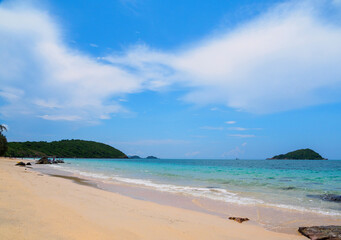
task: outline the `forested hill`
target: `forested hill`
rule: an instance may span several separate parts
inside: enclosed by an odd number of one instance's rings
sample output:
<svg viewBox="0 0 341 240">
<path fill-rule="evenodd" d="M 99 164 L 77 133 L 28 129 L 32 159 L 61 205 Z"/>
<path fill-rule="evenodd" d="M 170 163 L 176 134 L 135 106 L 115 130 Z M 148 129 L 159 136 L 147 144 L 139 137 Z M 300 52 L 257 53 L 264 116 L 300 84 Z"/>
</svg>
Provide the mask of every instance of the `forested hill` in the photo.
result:
<svg viewBox="0 0 341 240">
<path fill-rule="evenodd" d="M 108 145 L 101 143 L 92 141 L 76 140 L 60 140 L 62 141 L 44 142 L 8 142 L 8 149 L 5 156 L 10 157 L 32 157 L 53 156 L 65 158 L 128 158 L 124 153 L 117 149 Z"/>
<path fill-rule="evenodd" d="M 300 149 L 286 154 L 282 154 L 275 156 L 269 159 L 291 159 L 296 160 L 294 159 L 305 160 L 325 160 L 321 155 L 314 151 L 310 149 Z"/>
</svg>

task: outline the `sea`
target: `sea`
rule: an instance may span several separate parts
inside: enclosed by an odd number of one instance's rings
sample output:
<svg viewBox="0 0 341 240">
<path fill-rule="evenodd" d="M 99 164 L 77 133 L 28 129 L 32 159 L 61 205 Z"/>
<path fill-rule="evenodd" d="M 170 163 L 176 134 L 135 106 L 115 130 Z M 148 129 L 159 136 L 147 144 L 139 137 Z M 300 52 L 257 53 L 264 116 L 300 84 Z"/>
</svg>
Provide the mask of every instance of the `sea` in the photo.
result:
<svg viewBox="0 0 341 240">
<path fill-rule="evenodd" d="M 129 184 L 161 192 L 180 194 L 186 196 L 212 200 L 224 203 L 231 203 L 241 205 L 259 205 L 291 210 L 314 213 L 341 218 L 341 160 L 243 160 L 187 159 L 64 159 L 66 164 L 50 165 L 49 167 L 71 173 L 75 175 L 102 181 Z"/>
</svg>

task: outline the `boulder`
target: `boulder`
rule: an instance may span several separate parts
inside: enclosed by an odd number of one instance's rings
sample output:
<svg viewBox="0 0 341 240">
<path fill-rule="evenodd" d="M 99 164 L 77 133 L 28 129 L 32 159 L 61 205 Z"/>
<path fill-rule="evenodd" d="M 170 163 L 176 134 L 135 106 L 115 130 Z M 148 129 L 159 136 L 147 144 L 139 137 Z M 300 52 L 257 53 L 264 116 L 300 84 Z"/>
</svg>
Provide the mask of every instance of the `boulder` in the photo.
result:
<svg viewBox="0 0 341 240">
<path fill-rule="evenodd" d="M 59 159 L 55 160 L 54 161 L 53 159 L 52 164 L 64 163 L 64 161 Z"/>
<path fill-rule="evenodd" d="M 42 157 L 41 159 L 37 160 L 36 164 L 51 164 L 51 161 L 46 157 Z"/>
<path fill-rule="evenodd" d="M 303 235 L 313 240 L 341 240 L 341 226 L 335 226 L 332 225 L 328 226 L 321 226 L 303 227 L 299 227 L 298 231 Z"/>
<path fill-rule="evenodd" d="M 27 163 L 25 164 L 27 165 L 31 165 L 31 163 L 29 162 Z"/>
<path fill-rule="evenodd" d="M 24 166 L 27 165 L 23 162 L 17 162 L 16 166 Z"/>
<path fill-rule="evenodd" d="M 249 219 L 248 218 L 236 217 L 230 217 L 227 219 L 232 220 L 233 220 L 239 223 L 241 223 L 245 221 L 249 221 Z"/>
</svg>

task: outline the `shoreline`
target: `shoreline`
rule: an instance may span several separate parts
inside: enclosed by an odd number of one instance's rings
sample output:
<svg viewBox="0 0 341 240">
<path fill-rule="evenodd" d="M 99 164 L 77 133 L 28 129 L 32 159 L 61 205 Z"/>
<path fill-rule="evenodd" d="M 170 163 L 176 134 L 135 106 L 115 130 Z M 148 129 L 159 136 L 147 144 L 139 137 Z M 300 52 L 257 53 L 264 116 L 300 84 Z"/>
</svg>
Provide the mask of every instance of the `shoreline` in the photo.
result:
<svg viewBox="0 0 341 240">
<path fill-rule="evenodd" d="M 292 234 L 297 234 L 297 229 L 302 226 L 329 225 L 341 225 L 341 218 L 338 216 L 334 216 L 322 214 L 305 210 L 292 209 L 283 207 L 273 206 L 266 204 L 248 204 L 228 203 L 217 200 L 208 199 L 204 197 L 197 197 L 179 193 L 174 193 L 157 190 L 152 188 L 125 182 L 121 182 L 116 180 L 106 180 L 82 175 L 62 169 L 52 168 L 48 164 L 47 166 L 37 165 L 36 170 L 45 174 L 53 175 L 68 176 L 65 178 L 76 177 L 85 180 L 90 184 L 94 185 L 98 188 L 103 190 L 120 194 L 132 198 L 151 202 L 163 205 L 175 207 L 183 209 L 191 210 L 216 216 L 225 219 L 232 216 L 247 217 L 252 220 L 248 223 L 256 225 L 271 231 Z"/>
<path fill-rule="evenodd" d="M 289 239 L 307 239 L 299 234 L 289 234 L 272 232 L 254 224 L 247 222 L 241 224 L 216 216 L 196 211 L 163 205 L 148 201 L 130 198 L 119 194 L 95 188 L 91 186 L 77 184 L 69 179 L 44 175 L 23 167 L 14 166 L 17 160 L 0 158 L 0 191 L 2 192 L 0 200 L 0 239 L 7 239 L 146 239 L 251 239 L 270 239 L 274 240 Z"/>
</svg>

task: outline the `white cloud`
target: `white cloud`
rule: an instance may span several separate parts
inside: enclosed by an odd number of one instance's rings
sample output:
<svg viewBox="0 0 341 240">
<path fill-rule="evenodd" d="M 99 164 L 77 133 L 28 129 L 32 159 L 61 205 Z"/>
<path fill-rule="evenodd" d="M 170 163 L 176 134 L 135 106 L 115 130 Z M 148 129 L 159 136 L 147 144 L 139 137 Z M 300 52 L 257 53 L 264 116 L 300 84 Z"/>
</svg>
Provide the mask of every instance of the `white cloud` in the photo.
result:
<svg viewBox="0 0 341 240">
<path fill-rule="evenodd" d="M 229 130 L 240 131 L 244 131 L 249 130 L 247 128 L 237 127 L 230 127 Z"/>
<path fill-rule="evenodd" d="M 74 115 L 65 116 L 67 115 L 62 116 L 64 115 L 55 115 L 57 116 L 49 115 L 45 115 L 41 116 L 38 116 L 38 117 L 46 120 L 59 121 L 77 121 L 82 119 L 78 116 Z"/>
<path fill-rule="evenodd" d="M 229 124 L 235 124 L 237 122 L 235 121 L 227 121 L 224 123 Z"/>
<path fill-rule="evenodd" d="M 255 135 L 247 134 L 230 134 L 229 136 L 233 137 L 244 138 L 250 138 L 257 137 Z"/>
<path fill-rule="evenodd" d="M 114 63 L 126 64 L 137 69 L 146 76 L 152 72 L 156 74 L 159 80 L 163 78 L 163 84 L 172 83 L 180 84 L 190 89 L 184 100 L 198 104 L 215 104 L 219 103 L 239 110 L 260 113 L 269 113 L 294 109 L 331 102 L 341 101 L 339 92 L 341 87 L 341 27 L 339 22 L 327 18 L 321 6 L 330 4 L 330 1 L 302 1 L 298 3 L 294 1 L 279 5 L 263 15 L 228 32 L 213 36 L 186 49 L 182 49 L 171 54 L 156 52 L 145 47 L 139 47 L 127 53 L 126 57 L 118 57 L 112 56 L 105 59 Z"/>
<path fill-rule="evenodd" d="M 90 43 L 89 45 L 92 47 L 96 48 L 100 47 L 96 44 Z"/>
<path fill-rule="evenodd" d="M 137 46 L 119 56 L 112 55 L 96 59 L 71 48 L 64 43 L 63 29 L 45 12 L 36 8 L 12 4 L 0 3 L 0 96 L 8 103 L 0 108 L 2 116 L 9 117 L 24 114 L 41 117 L 49 120 L 82 121 L 95 121 L 99 119 L 108 119 L 114 113 L 126 111 L 119 101 L 122 95 L 150 90 L 156 91 L 173 86 L 185 88 L 188 92 L 182 99 L 197 104 L 221 104 L 240 110 L 258 113 L 267 113 L 295 109 L 324 103 L 341 101 L 341 27 L 339 22 L 333 21 L 320 12 L 323 4 L 338 4 L 339 0 L 329 1 L 317 1 L 291 2 L 282 4 L 257 18 L 226 32 L 208 37 L 204 40 L 170 53 L 150 49 L 146 46 Z"/>
<path fill-rule="evenodd" d="M 237 127 L 232 127 L 228 128 L 229 130 L 236 131 L 240 131 L 255 130 L 262 130 L 262 128 L 251 128 Z"/>
<path fill-rule="evenodd" d="M 238 157 L 244 153 L 245 151 L 245 146 L 248 144 L 245 142 L 243 143 L 239 146 L 237 146 L 229 151 L 222 154 L 223 157 Z"/>
<path fill-rule="evenodd" d="M 49 120 L 57 120 L 74 121 L 79 120 L 90 121 L 107 118 L 113 113 L 126 111 L 113 98 L 122 94 L 139 92 L 142 88 L 143 79 L 115 66 L 106 64 L 68 47 L 63 41 L 62 30 L 46 12 L 20 5 L 1 3 L 0 8 L 0 77 L 1 81 L 0 96 L 8 103 L 0 109 L 2 115 L 8 117 L 15 116 L 19 114 L 27 114 Z"/>
</svg>

